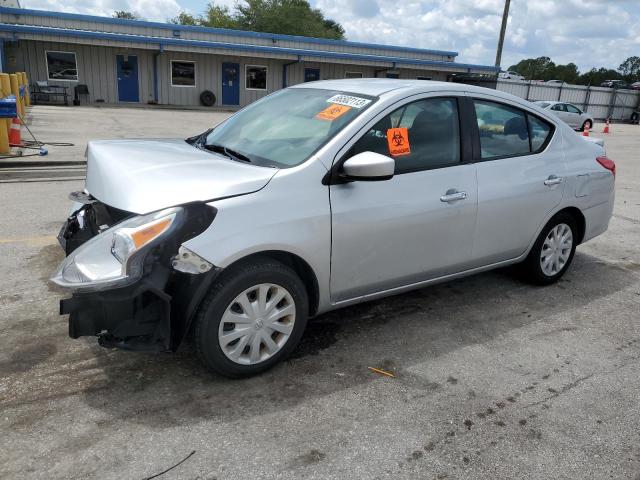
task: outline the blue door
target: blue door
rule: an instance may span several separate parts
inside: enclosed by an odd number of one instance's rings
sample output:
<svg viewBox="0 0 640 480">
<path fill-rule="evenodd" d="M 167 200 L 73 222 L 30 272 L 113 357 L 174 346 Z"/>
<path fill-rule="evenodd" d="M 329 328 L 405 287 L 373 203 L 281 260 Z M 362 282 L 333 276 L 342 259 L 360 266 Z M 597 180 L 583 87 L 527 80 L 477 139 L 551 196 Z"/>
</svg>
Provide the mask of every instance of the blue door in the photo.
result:
<svg viewBox="0 0 640 480">
<path fill-rule="evenodd" d="M 305 68 L 304 73 L 304 81 L 307 82 L 316 81 L 320 80 L 320 71 L 319 69 L 311 68 Z"/>
<path fill-rule="evenodd" d="M 222 104 L 227 105 L 239 105 L 239 71 L 240 67 L 238 63 L 222 63 Z"/>
<path fill-rule="evenodd" d="M 118 100 L 121 102 L 139 102 L 138 69 L 138 57 L 134 55 L 116 55 L 117 69 L 118 91 Z"/>
</svg>

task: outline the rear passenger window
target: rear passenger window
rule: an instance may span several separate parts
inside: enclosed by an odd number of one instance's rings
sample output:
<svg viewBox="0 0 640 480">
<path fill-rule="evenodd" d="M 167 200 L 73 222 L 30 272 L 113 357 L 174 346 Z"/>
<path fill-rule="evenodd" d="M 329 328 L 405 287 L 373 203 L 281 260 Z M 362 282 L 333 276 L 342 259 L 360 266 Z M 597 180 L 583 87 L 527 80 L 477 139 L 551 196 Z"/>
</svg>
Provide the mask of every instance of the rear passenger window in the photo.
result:
<svg viewBox="0 0 640 480">
<path fill-rule="evenodd" d="M 527 114 L 531 144 L 531 148 L 533 153 L 540 151 L 546 144 L 551 134 L 552 128 L 550 124 L 534 116 Z"/>
<path fill-rule="evenodd" d="M 530 153 L 529 136 L 525 113 L 521 110 L 497 103 L 474 100 L 475 109 L 480 136 L 481 158 L 486 159 L 508 156 L 515 156 Z"/>
<path fill-rule="evenodd" d="M 394 158 L 396 163 L 395 174 L 456 165 L 460 163 L 460 134 L 457 101 L 451 98 L 431 98 L 410 103 L 394 111 L 382 119 L 358 140 L 351 149 L 350 156 L 366 151 L 371 151 Z M 400 142 L 393 153 L 394 142 Z M 405 133 L 408 138 L 404 138 Z"/>
</svg>

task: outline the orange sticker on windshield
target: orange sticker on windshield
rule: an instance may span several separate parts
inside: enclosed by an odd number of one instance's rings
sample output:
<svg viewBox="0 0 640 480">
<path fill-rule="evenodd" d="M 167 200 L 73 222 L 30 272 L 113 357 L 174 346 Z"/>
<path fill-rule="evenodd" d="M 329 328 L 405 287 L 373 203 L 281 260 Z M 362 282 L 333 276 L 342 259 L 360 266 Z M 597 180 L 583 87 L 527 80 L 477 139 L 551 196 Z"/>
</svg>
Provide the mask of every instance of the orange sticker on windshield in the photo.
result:
<svg viewBox="0 0 640 480">
<path fill-rule="evenodd" d="M 408 133 L 408 128 L 392 128 L 387 130 L 387 139 L 388 143 L 389 151 L 392 156 L 398 156 L 407 155 L 411 153 Z"/>
<path fill-rule="evenodd" d="M 332 121 L 336 119 L 344 114 L 352 108 L 348 106 L 336 104 L 332 104 L 317 114 L 316 118 L 321 120 Z"/>
</svg>

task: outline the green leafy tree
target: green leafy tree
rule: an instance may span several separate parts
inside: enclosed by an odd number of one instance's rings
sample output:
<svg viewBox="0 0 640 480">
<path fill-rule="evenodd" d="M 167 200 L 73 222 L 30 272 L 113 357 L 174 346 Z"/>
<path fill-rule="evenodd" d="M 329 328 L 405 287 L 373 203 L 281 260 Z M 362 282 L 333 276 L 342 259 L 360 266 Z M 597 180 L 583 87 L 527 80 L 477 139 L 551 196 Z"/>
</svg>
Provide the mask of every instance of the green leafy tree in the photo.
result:
<svg viewBox="0 0 640 480">
<path fill-rule="evenodd" d="M 320 10 L 312 8 L 307 0 L 245 0 L 236 4 L 233 10 L 223 6 L 217 6 L 214 2 L 209 3 L 203 15 L 194 16 L 184 11 L 170 21 L 177 24 L 188 25 L 197 25 L 222 28 L 227 28 L 294 35 L 336 39 L 343 39 L 345 31 L 341 25 L 333 20 L 326 18 Z"/>
<path fill-rule="evenodd" d="M 555 65 L 555 67 L 550 69 L 550 72 L 554 79 L 561 80 L 566 83 L 573 84 L 577 84 L 580 78 L 580 74 L 577 66 L 573 62 L 565 65 Z"/>
<path fill-rule="evenodd" d="M 210 2 L 204 14 L 201 18 L 201 25 L 215 27 L 219 28 L 238 29 L 239 27 L 238 23 L 227 6 L 217 6 Z"/>
<path fill-rule="evenodd" d="M 516 64 L 509 67 L 508 70 L 515 71 L 524 76 L 528 80 L 548 80 L 553 79 L 553 73 L 556 66 L 554 62 L 548 57 L 537 57 L 539 58 L 524 59 Z"/>
<path fill-rule="evenodd" d="M 138 20 L 140 19 L 139 15 L 134 12 L 127 11 L 121 10 L 115 10 L 113 14 L 114 19 L 115 18 L 124 19 L 134 20 Z"/>
<path fill-rule="evenodd" d="M 598 69 L 593 68 L 589 71 L 585 73 L 580 76 L 580 83 L 584 85 L 589 85 L 598 86 L 606 80 L 611 80 L 622 79 L 622 75 L 618 71 L 602 67 Z"/>
<path fill-rule="evenodd" d="M 626 82 L 632 83 L 640 80 L 640 57 L 636 56 L 632 56 L 628 58 L 620 65 L 618 69 L 624 78 Z"/>
<path fill-rule="evenodd" d="M 170 24 L 171 23 L 182 25 L 192 25 L 190 26 L 200 25 L 200 18 L 192 15 L 187 12 L 183 11 L 177 16 L 169 20 Z"/>
</svg>

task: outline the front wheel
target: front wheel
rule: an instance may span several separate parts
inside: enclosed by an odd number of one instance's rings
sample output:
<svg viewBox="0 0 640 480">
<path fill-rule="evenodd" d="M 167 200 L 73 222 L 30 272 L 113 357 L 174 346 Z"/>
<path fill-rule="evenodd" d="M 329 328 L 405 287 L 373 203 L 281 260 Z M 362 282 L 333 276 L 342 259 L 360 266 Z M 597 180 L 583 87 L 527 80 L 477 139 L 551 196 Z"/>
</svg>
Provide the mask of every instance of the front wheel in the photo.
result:
<svg viewBox="0 0 640 480">
<path fill-rule="evenodd" d="M 306 325 L 308 313 L 308 298 L 304 285 L 295 272 L 283 264 L 269 258 L 231 268 L 212 288 L 199 310 L 196 319 L 194 335 L 196 348 L 199 357 L 210 370 L 231 378 L 247 377 L 263 372 L 288 356 L 299 342 Z"/>
<path fill-rule="evenodd" d="M 548 285 L 553 283 L 563 276 L 572 262 L 577 244 L 577 230 L 576 223 L 573 217 L 566 213 L 560 213 L 552 218 L 545 226 L 539 235 L 527 258 L 521 266 L 526 280 L 539 285 Z"/>
</svg>

